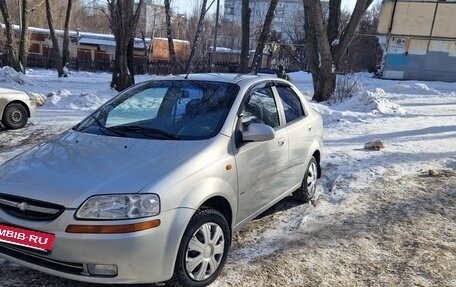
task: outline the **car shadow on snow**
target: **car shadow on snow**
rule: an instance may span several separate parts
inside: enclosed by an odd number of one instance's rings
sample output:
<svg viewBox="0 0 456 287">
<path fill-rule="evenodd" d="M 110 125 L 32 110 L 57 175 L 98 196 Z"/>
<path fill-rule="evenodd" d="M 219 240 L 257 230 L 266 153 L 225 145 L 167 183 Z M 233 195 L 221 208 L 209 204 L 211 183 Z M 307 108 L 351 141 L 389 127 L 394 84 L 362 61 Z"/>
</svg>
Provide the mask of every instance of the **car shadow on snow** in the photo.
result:
<svg viewBox="0 0 456 287">
<path fill-rule="evenodd" d="M 406 138 L 410 137 L 415 139 L 418 136 L 430 136 L 434 139 L 437 134 L 444 133 L 456 132 L 456 125 L 450 125 L 446 126 L 438 126 L 423 128 L 424 129 L 413 130 L 397 131 L 389 133 L 383 133 L 371 134 L 354 137 L 344 139 L 328 140 L 324 140 L 327 145 L 335 144 L 338 145 L 345 143 L 357 143 L 369 141 L 373 139 L 392 139 L 396 140 L 399 138 Z M 447 139 L 455 136 L 453 135 L 448 135 Z"/>
<path fill-rule="evenodd" d="M 300 205 L 302 205 L 292 196 L 288 196 L 283 199 L 262 213 L 255 218 L 254 220 L 258 220 L 275 213 L 288 210 Z"/>
</svg>

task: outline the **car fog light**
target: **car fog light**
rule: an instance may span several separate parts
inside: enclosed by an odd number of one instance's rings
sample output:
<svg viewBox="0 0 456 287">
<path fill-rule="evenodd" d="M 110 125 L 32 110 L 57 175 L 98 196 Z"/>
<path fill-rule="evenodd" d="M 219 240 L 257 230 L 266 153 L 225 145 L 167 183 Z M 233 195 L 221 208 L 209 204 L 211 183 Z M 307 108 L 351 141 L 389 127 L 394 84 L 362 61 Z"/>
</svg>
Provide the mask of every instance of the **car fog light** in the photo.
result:
<svg viewBox="0 0 456 287">
<path fill-rule="evenodd" d="M 116 265 L 93 264 L 87 264 L 87 267 L 88 271 L 91 275 L 106 276 L 116 276 L 118 273 L 118 269 Z"/>
</svg>

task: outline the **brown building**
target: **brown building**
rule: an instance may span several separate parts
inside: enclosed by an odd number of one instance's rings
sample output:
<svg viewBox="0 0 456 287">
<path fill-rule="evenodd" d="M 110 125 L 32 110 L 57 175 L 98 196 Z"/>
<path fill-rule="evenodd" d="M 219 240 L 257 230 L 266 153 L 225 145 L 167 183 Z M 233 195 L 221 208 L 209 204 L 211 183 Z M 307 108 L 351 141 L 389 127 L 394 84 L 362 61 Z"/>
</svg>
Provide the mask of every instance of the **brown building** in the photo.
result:
<svg viewBox="0 0 456 287">
<path fill-rule="evenodd" d="M 109 34 L 105 34 L 89 33 L 77 31 L 70 31 L 70 58 L 77 60 L 79 64 L 88 61 L 109 66 L 110 62 L 115 59 L 115 39 L 113 35 Z M 48 29 L 29 27 L 30 36 L 29 57 L 32 61 L 41 61 L 52 58 L 52 42 L 50 38 Z M 149 58 L 153 61 L 162 60 L 170 60 L 168 48 L 168 40 L 164 38 L 154 38 L 152 53 Z M 139 38 L 135 38 L 135 45 L 134 56 L 136 60 L 143 61 L 145 58 L 144 47 L 148 48 L 151 42 L 151 38 L 145 38 L 145 41 Z M 188 58 L 190 45 L 188 41 L 178 40 L 174 40 L 174 44 L 176 55 L 178 59 L 184 61 Z M 63 42 L 63 30 L 56 30 L 56 34 L 61 46 Z M 0 47 L 4 50 L 4 39 L 0 37 Z M 15 25 L 15 30 L 19 31 L 19 27 Z"/>
</svg>

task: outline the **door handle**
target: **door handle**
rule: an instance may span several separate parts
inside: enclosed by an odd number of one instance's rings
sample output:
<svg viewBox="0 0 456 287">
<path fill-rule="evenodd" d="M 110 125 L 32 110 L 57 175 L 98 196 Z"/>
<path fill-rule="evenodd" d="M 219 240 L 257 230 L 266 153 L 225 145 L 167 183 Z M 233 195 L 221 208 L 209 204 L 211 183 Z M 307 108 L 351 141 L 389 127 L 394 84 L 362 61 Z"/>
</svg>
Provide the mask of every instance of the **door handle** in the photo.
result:
<svg viewBox="0 0 456 287">
<path fill-rule="evenodd" d="M 312 126 L 309 126 L 308 129 L 308 131 L 311 131 L 312 130 Z"/>
<path fill-rule="evenodd" d="M 278 139 L 278 144 L 279 146 L 283 146 L 286 140 L 284 139 L 286 138 L 282 138 Z"/>
</svg>

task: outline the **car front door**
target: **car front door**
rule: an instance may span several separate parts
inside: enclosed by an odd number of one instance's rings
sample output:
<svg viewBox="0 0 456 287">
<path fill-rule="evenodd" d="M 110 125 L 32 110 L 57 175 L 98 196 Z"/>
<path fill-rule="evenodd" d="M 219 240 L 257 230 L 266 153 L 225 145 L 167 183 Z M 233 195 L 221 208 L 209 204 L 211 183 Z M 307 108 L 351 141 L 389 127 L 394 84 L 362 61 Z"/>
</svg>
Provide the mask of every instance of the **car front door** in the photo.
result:
<svg viewBox="0 0 456 287">
<path fill-rule="evenodd" d="M 275 131 L 275 139 L 262 142 L 242 142 L 238 148 L 235 156 L 238 174 L 238 184 L 239 194 L 238 213 L 237 218 L 239 223 L 249 218 L 249 216 L 263 208 L 283 193 L 286 186 L 286 177 L 288 162 L 288 134 L 286 128 L 282 128 L 275 96 L 270 86 L 266 85 L 253 87 L 246 95 L 241 108 L 239 117 L 238 128 L 241 132 L 247 128 L 250 123 L 263 123 L 272 127 Z"/>
</svg>

